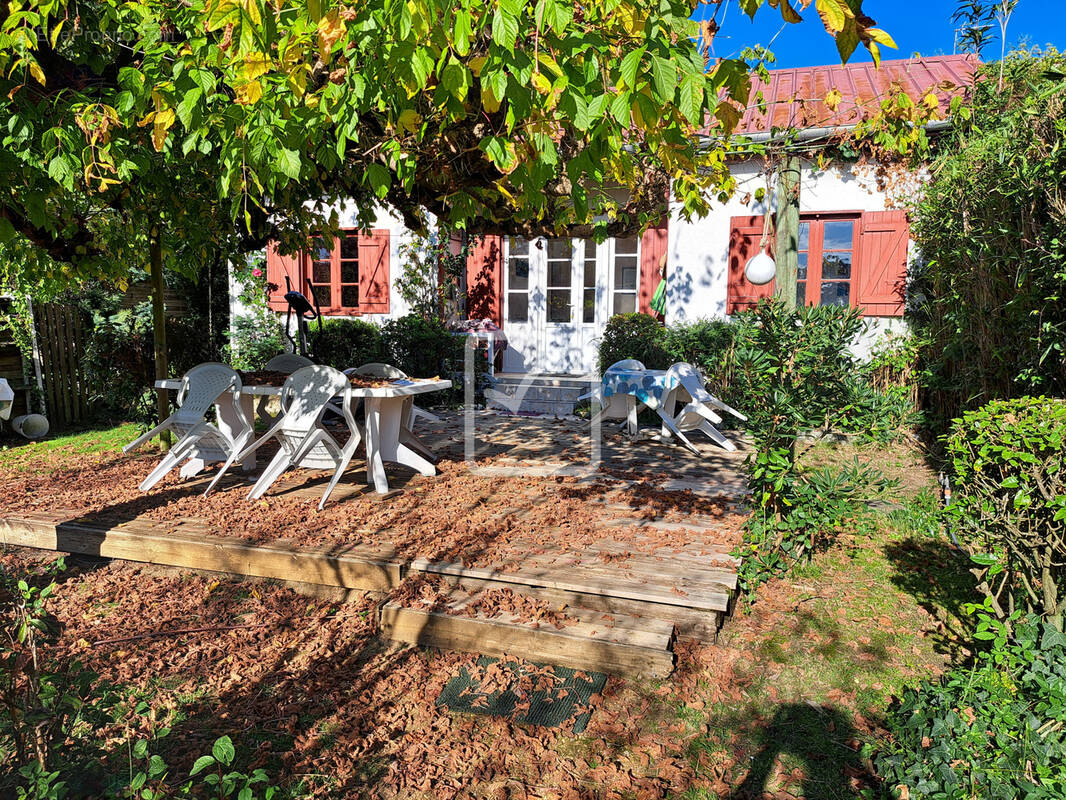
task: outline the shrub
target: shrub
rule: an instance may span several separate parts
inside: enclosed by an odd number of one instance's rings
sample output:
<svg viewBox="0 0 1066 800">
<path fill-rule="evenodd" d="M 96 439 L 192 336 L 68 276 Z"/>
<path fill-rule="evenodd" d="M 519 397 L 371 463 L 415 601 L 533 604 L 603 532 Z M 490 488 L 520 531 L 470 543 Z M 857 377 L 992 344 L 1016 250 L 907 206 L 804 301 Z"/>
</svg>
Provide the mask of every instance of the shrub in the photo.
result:
<svg viewBox="0 0 1066 800">
<path fill-rule="evenodd" d="M 973 798 L 1029 799 L 1060 798 L 1066 794 L 1066 638 L 1055 629 L 1030 616 L 1017 622 L 1012 640 L 1007 638 L 1004 625 L 984 620 L 977 634 L 993 643 L 990 651 L 979 654 L 974 665 L 954 669 L 935 682 L 926 682 L 916 689 L 907 689 L 885 722 L 891 738 L 874 761 L 885 786 L 912 800 L 935 798 L 966 800 Z"/>
<path fill-rule="evenodd" d="M 388 361 L 413 377 L 448 376 L 462 372 L 465 339 L 451 331 L 437 318 L 426 319 L 415 315 L 409 315 L 387 321 L 382 328 L 382 338 Z"/>
<path fill-rule="evenodd" d="M 605 327 L 599 350 L 599 361 L 601 373 L 612 364 L 623 359 L 637 359 L 650 369 L 667 369 L 674 360 L 666 347 L 666 329 L 652 317 L 642 313 L 627 313 L 612 316 Z"/>
<path fill-rule="evenodd" d="M 274 314 L 268 312 L 254 316 L 238 316 L 232 320 L 229 332 L 230 342 L 223 350 L 223 360 L 236 369 L 247 370 L 259 369 L 274 356 L 287 350 L 288 343 L 283 337 L 281 324 Z"/>
<path fill-rule="evenodd" d="M 370 362 L 380 362 L 386 359 L 381 329 L 373 323 L 358 319 L 333 318 L 324 320 L 321 331 L 313 333 L 313 352 L 316 362 L 330 366 L 341 370 Z"/>
<path fill-rule="evenodd" d="M 1062 630 L 1066 583 L 1066 401 L 1042 397 L 994 401 L 957 419 L 947 442 L 947 454 L 956 476 L 956 500 L 950 508 L 952 521 L 970 549 L 974 560 L 983 567 L 984 587 L 990 597 L 1004 599 L 1001 590 L 1005 589 L 1007 599 L 1043 616 L 1057 628 Z M 998 608 L 1001 615 L 1010 611 Z"/>
<path fill-rule="evenodd" d="M 1017 52 L 1002 62 L 1006 79 L 1001 91 L 994 78 L 975 81 L 970 122 L 957 124 L 935 160 L 913 215 L 913 232 L 920 251 L 932 256 L 911 265 L 908 318 L 928 343 L 923 352 L 923 405 L 936 432 L 943 432 L 962 411 L 993 399 L 1042 393 L 1057 396 L 1066 394 L 1066 242 L 1066 210 L 1059 191 L 1066 168 L 1066 97 L 1061 89 L 1065 59 L 1056 52 L 1043 53 Z M 983 68 L 985 79 L 1002 67 L 998 62 Z"/>
<path fill-rule="evenodd" d="M 664 346 L 672 362 L 685 362 L 693 364 L 704 374 L 709 391 L 722 397 L 729 396 L 737 326 L 724 320 L 699 320 L 695 322 L 670 327 L 665 330 Z"/>
</svg>

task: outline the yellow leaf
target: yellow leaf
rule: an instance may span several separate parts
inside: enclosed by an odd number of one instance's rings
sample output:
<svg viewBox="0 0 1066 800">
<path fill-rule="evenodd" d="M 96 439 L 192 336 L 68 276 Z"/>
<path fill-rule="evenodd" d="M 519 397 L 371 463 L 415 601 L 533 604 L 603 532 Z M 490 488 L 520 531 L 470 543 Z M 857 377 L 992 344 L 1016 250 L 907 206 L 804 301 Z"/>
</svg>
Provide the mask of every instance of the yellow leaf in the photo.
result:
<svg viewBox="0 0 1066 800">
<path fill-rule="evenodd" d="M 153 144 L 156 151 L 162 151 L 167 135 L 168 130 L 172 126 L 175 119 L 175 113 L 173 109 L 168 108 L 156 111 L 153 121 Z"/>
<path fill-rule="evenodd" d="M 550 71 L 557 77 L 561 77 L 563 73 L 562 69 L 553 57 L 546 53 L 542 52 L 538 54 L 538 60 Z"/>
<path fill-rule="evenodd" d="M 255 80 L 270 70 L 272 66 L 271 60 L 267 55 L 260 53 L 252 53 L 244 57 L 244 62 L 240 70 L 241 77 L 247 81 L 251 81 Z"/>
<path fill-rule="evenodd" d="M 490 87 L 486 86 L 482 86 L 481 93 L 481 102 L 484 109 L 490 113 L 494 113 L 499 110 L 501 104 L 501 100 L 495 96 Z"/>
<path fill-rule="evenodd" d="M 889 34 L 882 29 L 874 28 L 869 28 L 864 31 L 869 39 L 881 45 L 889 47 L 894 49 L 898 49 L 897 45 Z"/>
<path fill-rule="evenodd" d="M 549 79 L 542 73 L 536 72 L 533 76 L 533 87 L 541 94 L 546 94 L 550 93 L 552 89 L 552 85 Z"/>
<path fill-rule="evenodd" d="M 50 42 L 54 50 L 57 46 L 57 42 L 65 20 L 60 19 L 54 27 L 50 36 Z"/>
<path fill-rule="evenodd" d="M 842 93 L 837 89 L 833 87 L 826 95 L 824 99 L 825 105 L 832 111 L 836 111 L 839 106 L 842 99 Z"/>
<path fill-rule="evenodd" d="M 930 91 L 922 98 L 923 104 L 930 110 L 939 110 L 939 99 L 934 92 Z"/>
<path fill-rule="evenodd" d="M 46 79 L 43 71 L 36 61 L 31 60 L 27 62 L 29 71 L 36 81 L 43 86 L 46 84 Z"/>
<path fill-rule="evenodd" d="M 484 56 L 478 56 L 468 61 L 468 66 L 475 77 L 479 77 L 482 70 L 488 59 Z"/>
<path fill-rule="evenodd" d="M 262 17 L 257 0 L 244 0 L 243 7 L 252 23 L 258 26 L 262 23 Z"/>
<path fill-rule="evenodd" d="M 401 131 L 416 132 L 422 120 L 421 115 L 413 109 L 405 109 L 399 116 L 397 120 L 397 125 Z"/>
<path fill-rule="evenodd" d="M 340 17 L 338 9 L 334 8 L 317 23 L 320 54 L 323 61 L 327 61 L 330 52 L 335 44 L 346 33 L 346 25 Z"/>
<path fill-rule="evenodd" d="M 850 10 L 846 5 L 839 0 L 816 0 L 816 8 L 823 21 L 826 28 L 832 33 L 837 33 L 844 29 Z"/>
<path fill-rule="evenodd" d="M 205 594 L 209 594 L 215 591 L 220 585 L 220 581 L 216 580 L 210 582 L 206 588 Z"/>
<path fill-rule="evenodd" d="M 258 80 L 248 82 L 236 87 L 236 96 L 235 101 L 239 104 L 246 105 L 253 104 L 259 101 L 262 96 L 262 86 Z"/>
</svg>

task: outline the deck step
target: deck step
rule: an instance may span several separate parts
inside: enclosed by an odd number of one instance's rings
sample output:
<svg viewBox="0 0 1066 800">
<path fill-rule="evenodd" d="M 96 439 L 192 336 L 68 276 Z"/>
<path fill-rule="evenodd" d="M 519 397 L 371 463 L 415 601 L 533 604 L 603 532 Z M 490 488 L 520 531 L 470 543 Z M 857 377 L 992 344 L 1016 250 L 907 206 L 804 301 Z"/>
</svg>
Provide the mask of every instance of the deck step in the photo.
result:
<svg viewBox="0 0 1066 800">
<path fill-rule="evenodd" d="M 673 626 L 665 620 L 567 606 L 562 612 L 568 618 L 561 629 L 550 622 L 530 622 L 505 613 L 490 617 L 479 610 L 471 615 L 463 615 L 464 609 L 477 598 L 479 593 L 454 589 L 444 607 L 436 610 L 416 604 L 407 605 L 394 601 L 382 605 L 380 621 L 381 631 L 387 637 L 403 643 L 498 656 L 510 655 L 536 662 L 605 672 L 626 677 L 667 677 L 673 670 Z"/>
</svg>

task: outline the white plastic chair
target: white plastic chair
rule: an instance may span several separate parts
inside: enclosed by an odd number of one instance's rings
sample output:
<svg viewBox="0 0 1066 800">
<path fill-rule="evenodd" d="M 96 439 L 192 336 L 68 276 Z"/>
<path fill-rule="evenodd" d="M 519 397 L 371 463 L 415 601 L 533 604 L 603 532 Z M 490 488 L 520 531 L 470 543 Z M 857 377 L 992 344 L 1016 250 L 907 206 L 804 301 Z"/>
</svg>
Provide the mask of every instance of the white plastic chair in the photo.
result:
<svg viewBox="0 0 1066 800">
<path fill-rule="evenodd" d="M 282 414 L 277 422 L 258 440 L 238 456 L 242 460 L 272 438 L 276 438 L 280 445 L 279 451 L 267 466 L 249 493 L 248 499 L 259 499 L 290 465 L 312 469 L 334 469 L 334 474 L 318 505 L 320 511 L 347 467 L 356 448 L 362 438 L 352 414 L 351 403 L 351 385 L 347 375 L 328 366 L 313 365 L 300 368 L 286 379 L 281 395 Z M 350 438 L 343 448 L 321 424 L 321 418 L 333 398 L 339 396 L 341 400 L 339 410 L 350 430 Z"/>
<path fill-rule="evenodd" d="M 299 354 L 286 352 L 274 356 L 261 368 L 265 371 L 269 371 L 290 374 L 305 366 L 309 366 L 314 363 L 308 358 Z M 257 416 L 268 424 L 272 425 L 280 418 L 280 414 L 276 415 L 270 413 L 267 409 L 271 397 L 263 394 L 259 398 L 256 408 Z"/>
<path fill-rule="evenodd" d="M 622 419 L 626 420 L 627 433 L 631 436 L 636 436 L 638 432 L 637 416 L 640 409 L 644 404 L 633 395 L 627 394 L 614 394 L 605 400 L 601 384 L 577 399 L 593 399 L 601 406 L 601 410 L 590 419 L 590 424 L 596 424 L 606 419 Z M 642 371 L 647 369 L 643 363 L 635 359 L 625 359 L 614 363 L 605 370 L 605 375 L 613 371 Z"/>
<path fill-rule="evenodd" d="M 721 423 L 722 419 L 713 409 L 721 410 L 732 414 L 742 421 L 747 419 L 744 415 L 717 399 L 707 391 L 700 375 L 691 364 L 680 362 L 672 365 L 667 372 L 667 386 L 673 385 L 665 398 L 661 408 L 657 410 L 663 422 L 663 436 L 673 434 L 689 449 L 698 454 L 697 450 L 683 433 L 693 431 L 701 431 L 727 451 L 736 451 L 735 445 L 715 428 L 715 424 Z M 675 411 L 680 403 L 680 411 Z"/>
<path fill-rule="evenodd" d="M 314 363 L 308 358 L 299 354 L 286 352 L 277 355 L 273 357 L 261 368 L 266 371 L 283 372 L 290 374 L 303 367 L 312 365 Z"/>
<path fill-rule="evenodd" d="M 141 491 L 147 491 L 155 485 L 173 468 L 186 458 L 195 458 L 207 461 L 224 461 L 223 466 L 204 492 L 205 497 L 237 458 L 239 453 L 253 435 L 253 428 L 240 409 L 239 396 L 242 385 L 238 374 L 227 365 L 215 362 L 206 362 L 192 368 L 183 378 L 177 396 L 178 409 L 169 417 L 154 428 L 124 447 L 122 452 L 131 452 L 166 429 L 176 433 L 179 440 L 139 486 Z M 235 409 L 235 418 L 242 423 L 236 436 L 232 437 L 205 419 L 207 412 L 228 392 Z"/>
</svg>

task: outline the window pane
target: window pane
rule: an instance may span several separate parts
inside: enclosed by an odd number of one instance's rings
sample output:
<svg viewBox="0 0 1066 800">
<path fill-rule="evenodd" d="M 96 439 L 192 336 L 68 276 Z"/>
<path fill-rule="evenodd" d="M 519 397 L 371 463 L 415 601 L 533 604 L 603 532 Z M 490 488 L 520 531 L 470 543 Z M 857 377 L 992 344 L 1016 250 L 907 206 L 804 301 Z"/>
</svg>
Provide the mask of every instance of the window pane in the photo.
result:
<svg viewBox="0 0 1066 800">
<path fill-rule="evenodd" d="M 802 251 L 809 249 L 810 222 L 801 222 L 799 228 L 798 249 Z"/>
<path fill-rule="evenodd" d="M 312 264 L 312 283 L 329 284 L 331 280 L 331 265 L 329 261 L 314 261 Z"/>
<path fill-rule="evenodd" d="M 571 293 L 569 289 L 559 289 L 557 290 L 548 290 L 547 295 L 547 318 L 548 322 L 557 323 L 568 323 L 572 321 L 571 308 Z"/>
<path fill-rule="evenodd" d="M 616 293 L 614 297 L 613 314 L 628 313 L 632 313 L 636 311 L 636 293 Z"/>
<path fill-rule="evenodd" d="M 340 254 L 342 259 L 358 259 L 359 255 L 358 250 L 358 244 L 359 240 L 357 234 L 352 233 L 341 239 L 340 246 Z"/>
<path fill-rule="evenodd" d="M 341 283 L 358 283 L 358 261 L 346 261 L 342 260 L 340 268 L 341 270 Z"/>
<path fill-rule="evenodd" d="M 848 306 L 850 295 L 850 284 L 845 281 L 838 281 L 836 282 L 823 282 L 821 286 L 821 305 L 829 305 Z"/>
<path fill-rule="evenodd" d="M 331 296 L 331 290 L 329 285 L 323 286 L 312 286 L 312 290 L 313 296 L 319 305 L 325 307 L 332 307 Z"/>
<path fill-rule="evenodd" d="M 586 288 L 595 288 L 596 284 L 596 264 L 594 260 L 590 261 L 586 261 L 584 265 L 584 273 L 583 286 Z"/>
<path fill-rule="evenodd" d="M 358 307 L 359 303 L 359 289 L 358 285 L 347 285 L 341 287 L 341 305 L 344 307 Z"/>
<path fill-rule="evenodd" d="M 825 253 L 823 257 L 823 262 L 822 275 L 823 279 L 850 279 L 851 275 L 851 253 L 837 252 L 835 253 Z"/>
<path fill-rule="evenodd" d="M 637 255 L 638 240 L 635 238 L 627 238 L 625 239 L 615 239 L 615 251 L 616 255 Z"/>
<path fill-rule="evenodd" d="M 528 255 L 529 249 L 529 240 L 519 237 L 511 237 L 509 240 L 509 254 L 513 256 L 523 256 Z"/>
<path fill-rule="evenodd" d="M 508 288 L 514 290 L 524 290 L 529 288 L 529 264 L 527 258 L 512 258 L 508 260 Z"/>
<path fill-rule="evenodd" d="M 596 259 L 596 243 L 591 239 L 582 239 L 584 250 L 584 258 L 592 260 Z"/>
<path fill-rule="evenodd" d="M 548 259 L 572 259 L 572 244 L 570 239 L 551 239 L 547 241 Z"/>
<path fill-rule="evenodd" d="M 638 272 L 637 268 L 636 259 L 631 257 L 617 259 L 615 264 L 614 285 L 615 290 L 635 290 L 637 286 L 637 276 Z"/>
<path fill-rule="evenodd" d="M 595 310 L 596 292 L 595 288 L 586 288 L 583 293 L 583 312 L 582 321 L 585 323 L 595 323 Z"/>
<path fill-rule="evenodd" d="M 508 293 L 508 321 L 513 322 L 526 322 L 528 319 L 528 294 L 523 292 Z"/>
<path fill-rule="evenodd" d="M 798 254 L 798 280 L 804 280 L 807 278 L 808 255 L 805 251 Z"/>
<path fill-rule="evenodd" d="M 320 260 L 330 260 L 330 250 L 326 245 L 324 240 L 316 237 L 312 243 L 311 255 L 313 259 Z"/>
<path fill-rule="evenodd" d="M 797 286 L 796 303 L 797 307 L 802 307 L 806 305 L 806 281 L 798 281 Z"/>
<path fill-rule="evenodd" d="M 823 250 L 851 250 L 853 246 L 853 235 L 854 221 L 829 221 L 824 224 Z"/>
<path fill-rule="evenodd" d="M 572 283 L 572 263 L 569 260 L 565 261 L 548 261 L 548 286 L 563 287 L 569 287 Z"/>
</svg>

